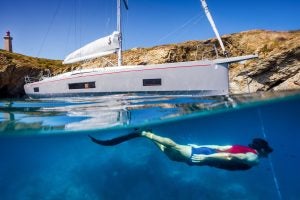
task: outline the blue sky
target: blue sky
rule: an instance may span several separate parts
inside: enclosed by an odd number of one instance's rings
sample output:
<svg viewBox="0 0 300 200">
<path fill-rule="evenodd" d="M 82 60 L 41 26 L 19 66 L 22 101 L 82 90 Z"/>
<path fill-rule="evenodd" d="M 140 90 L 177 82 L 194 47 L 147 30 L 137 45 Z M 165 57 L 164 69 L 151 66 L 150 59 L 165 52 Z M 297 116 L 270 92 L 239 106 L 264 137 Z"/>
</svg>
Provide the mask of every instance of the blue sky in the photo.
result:
<svg viewBox="0 0 300 200">
<path fill-rule="evenodd" d="M 85 44 L 103 36 L 110 34 L 116 28 L 116 0 L 12 0 L 6 1 L 2 0 L 0 6 L 0 32 L 2 37 L 8 29 L 14 38 L 13 43 L 13 47 L 15 52 L 36 57 L 56 59 L 63 59 L 67 54 Z M 124 46 L 126 50 L 135 47 L 149 47 L 161 44 L 176 43 L 191 40 L 202 40 L 214 37 L 213 32 L 209 25 L 201 7 L 199 0 L 129 0 L 129 10 L 124 12 L 123 19 L 123 24 Z M 257 29 L 261 29 L 281 31 L 300 29 L 300 1 L 296 0 L 254 0 L 250 1 L 232 0 L 221 1 L 219 0 L 207 0 L 208 5 L 221 35 L 243 31 Z M 0 48 L 3 48 L 3 42 L 1 42 Z"/>
</svg>

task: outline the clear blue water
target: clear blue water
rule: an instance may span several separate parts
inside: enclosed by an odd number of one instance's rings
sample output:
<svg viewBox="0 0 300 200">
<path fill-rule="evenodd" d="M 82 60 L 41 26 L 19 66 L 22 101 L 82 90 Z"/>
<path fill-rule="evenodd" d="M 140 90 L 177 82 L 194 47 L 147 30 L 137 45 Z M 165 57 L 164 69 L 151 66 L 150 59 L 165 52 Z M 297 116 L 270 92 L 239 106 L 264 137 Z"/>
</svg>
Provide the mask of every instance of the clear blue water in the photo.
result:
<svg viewBox="0 0 300 200">
<path fill-rule="evenodd" d="M 123 95 L 92 98 L 75 98 L 36 100 L 0 100 L 0 199 L 16 199 L 20 200 L 35 199 L 138 199 L 248 199 L 300 199 L 300 173 L 299 146 L 300 136 L 299 126 L 300 112 L 300 92 L 284 93 L 262 93 L 231 96 L 231 98 L 219 97 L 204 98 L 189 96 L 128 96 Z M 248 144 L 255 137 L 266 137 L 274 151 L 268 159 L 262 159 L 259 165 L 247 171 L 229 171 L 208 167 L 190 166 L 172 161 L 162 154 L 154 144 L 143 138 L 135 139 L 113 147 L 98 146 L 90 141 L 87 135 L 91 134 L 99 138 L 105 139 L 128 133 L 137 127 L 150 128 L 157 134 L 171 138 L 179 143 L 214 144 L 224 145 L 229 144 Z M 273 181 L 277 178 L 277 185 Z"/>
</svg>

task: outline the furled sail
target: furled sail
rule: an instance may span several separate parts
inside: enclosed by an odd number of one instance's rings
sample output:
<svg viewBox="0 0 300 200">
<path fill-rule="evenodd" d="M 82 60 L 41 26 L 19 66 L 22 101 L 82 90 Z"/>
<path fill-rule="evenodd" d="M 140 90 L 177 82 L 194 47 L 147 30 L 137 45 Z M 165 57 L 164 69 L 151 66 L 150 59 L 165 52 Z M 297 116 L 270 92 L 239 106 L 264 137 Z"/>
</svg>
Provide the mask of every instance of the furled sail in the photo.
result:
<svg viewBox="0 0 300 200">
<path fill-rule="evenodd" d="M 116 31 L 114 31 L 111 35 L 104 37 L 92 42 L 73 52 L 67 56 L 63 62 L 63 64 L 69 64 L 74 63 L 85 60 L 99 57 L 114 53 L 119 49 L 119 41 L 120 33 Z"/>
</svg>

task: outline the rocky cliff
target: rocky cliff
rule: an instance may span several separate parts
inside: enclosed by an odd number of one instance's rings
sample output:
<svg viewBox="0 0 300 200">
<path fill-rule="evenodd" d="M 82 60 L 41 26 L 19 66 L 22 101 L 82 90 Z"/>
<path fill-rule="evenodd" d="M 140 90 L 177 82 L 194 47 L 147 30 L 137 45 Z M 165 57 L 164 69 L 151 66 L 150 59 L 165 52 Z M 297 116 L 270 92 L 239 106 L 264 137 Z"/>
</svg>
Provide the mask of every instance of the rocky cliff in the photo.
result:
<svg viewBox="0 0 300 200">
<path fill-rule="evenodd" d="M 25 76 L 36 77 L 40 77 L 42 73 L 47 73 L 47 69 L 56 74 L 72 70 L 75 67 L 67 66 L 63 66 L 61 61 L 57 60 L 53 60 L 37 58 L 26 56 L 20 54 L 12 53 L 2 50 L 0 50 L 0 98 L 21 97 L 25 95 L 23 87 L 25 83 Z"/>
<path fill-rule="evenodd" d="M 230 70 L 230 85 L 231 93 L 240 93 L 273 90 L 277 90 L 300 89 L 300 31 L 281 32 L 277 32 L 258 30 L 249 31 L 222 36 L 226 48 L 231 56 L 236 56 L 250 54 L 259 54 L 259 59 L 231 65 Z M 7 52 L 0 50 L 0 98 L 7 97 L 19 97 L 24 95 L 23 85 L 25 76 L 39 76 L 45 69 L 49 69 L 52 74 L 56 74 L 80 68 L 92 67 L 99 66 L 104 67 L 108 65 L 107 59 L 115 61 L 115 55 L 109 56 L 105 59 L 97 59 L 81 65 L 70 65 L 62 66 L 60 61 L 35 58 Z M 163 45 L 150 48 L 135 48 L 124 52 L 124 65 L 141 65 L 159 63 L 176 62 L 203 59 L 215 58 L 216 54 L 212 45 L 218 46 L 216 39 L 212 39 L 204 41 L 190 41 L 178 44 Z M 216 52 L 220 55 L 222 53 Z"/>
</svg>

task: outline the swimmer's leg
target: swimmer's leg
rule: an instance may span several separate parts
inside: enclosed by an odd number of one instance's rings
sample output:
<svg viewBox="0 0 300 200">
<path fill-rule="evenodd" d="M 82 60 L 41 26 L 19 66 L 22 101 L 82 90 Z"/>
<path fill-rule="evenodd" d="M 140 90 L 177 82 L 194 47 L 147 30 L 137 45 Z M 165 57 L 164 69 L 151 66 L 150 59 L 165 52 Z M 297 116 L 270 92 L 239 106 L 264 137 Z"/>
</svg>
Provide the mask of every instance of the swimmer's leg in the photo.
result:
<svg viewBox="0 0 300 200">
<path fill-rule="evenodd" d="M 168 148 L 174 147 L 178 145 L 177 143 L 176 143 L 172 140 L 170 138 L 158 136 L 151 132 L 143 131 L 141 134 L 141 136 L 145 137 L 151 140 L 156 143 L 160 144 Z"/>
<path fill-rule="evenodd" d="M 153 141 L 152 142 L 163 152 L 164 152 L 166 148 L 165 146 L 157 142 Z"/>
<path fill-rule="evenodd" d="M 163 137 L 156 135 L 151 132 L 142 131 L 141 136 L 145 137 L 149 139 L 155 143 L 160 149 L 162 151 L 168 155 L 172 160 L 184 160 L 188 159 L 191 155 L 191 146 L 186 145 L 182 145 L 178 144 L 171 139 L 169 138 Z"/>
</svg>

